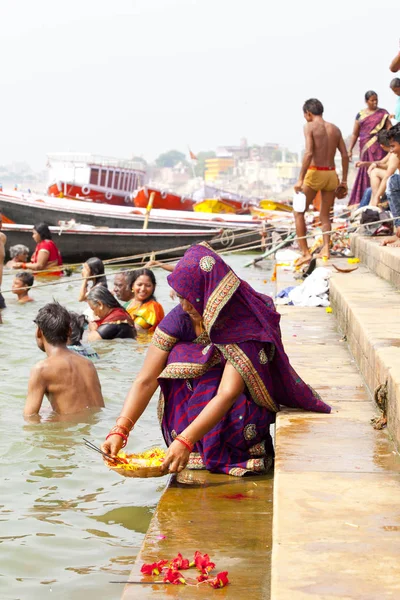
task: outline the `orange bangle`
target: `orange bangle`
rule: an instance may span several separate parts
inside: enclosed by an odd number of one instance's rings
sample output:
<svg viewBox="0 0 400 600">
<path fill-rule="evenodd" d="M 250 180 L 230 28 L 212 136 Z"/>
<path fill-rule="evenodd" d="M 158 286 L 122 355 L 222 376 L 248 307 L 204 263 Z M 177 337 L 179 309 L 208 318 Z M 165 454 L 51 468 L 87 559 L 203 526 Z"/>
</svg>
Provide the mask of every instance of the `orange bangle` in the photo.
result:
<svg viewBox="0 0 400 600">
<path fill-rule="evenodd" d="M 118 420 L 122 418 L 125 419 L 130 422 L 132 426 L 131 429 L 133 429 L 135 424 L 132 419 L 131 419 L 128 417 L 120 415 L 116 420 L 117 424 L 118 422 Z"/>
<path fill-rule="evenodd" d="M 22 270 L 23 269 L 26 269 L 26 264 L 24 261 L 21 265 Z"/>
</svg>

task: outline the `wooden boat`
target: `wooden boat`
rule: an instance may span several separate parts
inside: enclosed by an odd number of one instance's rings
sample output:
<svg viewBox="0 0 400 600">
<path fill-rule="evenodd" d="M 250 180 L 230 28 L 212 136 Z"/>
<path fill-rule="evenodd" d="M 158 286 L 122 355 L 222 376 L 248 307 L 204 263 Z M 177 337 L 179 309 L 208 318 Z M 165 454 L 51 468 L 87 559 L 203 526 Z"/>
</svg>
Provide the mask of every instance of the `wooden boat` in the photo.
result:
<svg viewBox="0 0 400 600">
<path fill-rule="evenodd" d="M 215 248 L 222 247 L 223 240 L 219 241 L 220 230 L 216 229 L 196 230 L 181 230 L 171 229 L 167 230 L 141 229 L 102 229 L 85 226 L 79 226 L 75 228 L 50 227 L 53 235 L 53 239 L 60 251 L 65 263 L 83 261 L 94 255 L 104 260 L 145 253 L 156 253 L 161 250 L 172 250 L 162 255 L 163 258 L 171 258 L 183 255 L 181 250 L 173 250 L 174 248 L 198 243 L 202 241 L 215 242 Z M 6 250 L 11 246 L 17 244 L 25 244 L 33 254 L 35 243 L 32 238 L 33 225 L 4 224 L 2 229 L 7 237 Z"/>
<path fill-rule="evenodd" d="M 133 206 L 133 198 L 137 189 L 144 184 L 145 174 L 142 163 L 132 160 L 122 160 L 113 158 L 87 154 L 61 153 L 47 155 L 48 163 L 50 184 L 48 188 L 48 194 L 55 197 L 75 199 L 90 200 L 94 202 L 125 206 L 126 205 Z"/>
<path fill-rule="evenodd" d="M 134 196 L 133 202 L 136 207 L 145 208 L 148 206 L 150 198 L 153 194 L 152 208 L 156 209 L 161 209 L 185 211 L 191 211 L 195 201 L 191 198 L 178 195 L 167 191 L 163 191 L 153 188 L 141 187 Z"/>
<path fill-rule="evenodd" d="M 31 193 L 12 192 L 8 193 L 0 193 L 0 208 L 5 216 L 13 222 L 32 225 L 41 221 L 56 227 L 61 222 L 68 222 L 73 220 L 81 224 L 99 227 L 124 228 L 139 228 L 143 227 L 146 210 L 142 208 L 115 206 L 62 198 L 57 198 Z M 227 214 L 197 213 L 189 211 L 178 211 L 158 209 L 152 209 L 147 227 L 154 229 L 203 229 L 221 227 L 229 229 L 255 229 L 259 227 L 260 219 L 245 215 Z"/>
</svg>

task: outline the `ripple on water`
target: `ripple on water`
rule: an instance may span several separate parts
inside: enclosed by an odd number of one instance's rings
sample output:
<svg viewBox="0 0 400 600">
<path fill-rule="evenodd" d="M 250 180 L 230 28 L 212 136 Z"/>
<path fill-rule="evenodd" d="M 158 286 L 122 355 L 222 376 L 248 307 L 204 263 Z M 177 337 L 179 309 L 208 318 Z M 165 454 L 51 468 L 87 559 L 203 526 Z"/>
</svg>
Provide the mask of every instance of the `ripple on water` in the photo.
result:
<svg viewBox="0 0 400 600">
<path fill-rule="evenodd" d="M 50 411 L 41 423 L 25 423 L 22 414 L 30 368 L 44 356 L 35 345 L 33 320 L 39 307 L 55 298 L 72 310 L 82 311 L 83 304 L 76 302 L 78 287 L 66 279 L 59 285 L 46 287 L 32 291 L 35 302 L 19 307 L 11 294 L 5 294 L 8 307 L 3 314 L 4 325 L 0 327 L 0 455 L 2 466 L 2 481 L 0 501 L 0 597 L 38 600 L 51 590 L 60 598 L 72 598 L 76 600 L 120 598 L 121 590 L 109 584 L 112 575 L 127 576 L 167 479 L 122 479 L 105 468 L 100 457 L 86 449 L 82 442 L 83 436 L 100 445 L 118 413 L 128 390 L 142 364 L 148 344 L 122 340 L 97 344 L 96 348 L 102 358 L 97 365 L 106 405 L 100 412 L 86 414 L 84 422 L 52 420 Z M 136 429 L 129 446 L 132 451 L 163 443 L 157 421 L 155 395 Z M 175 305 L 170 299 L 165 273 L 157 271 L 157 295 L 167 312 Z M 266 272 L 237 270 L 239 275 L 246 273 L 248 281 L 264 293 L 268 287 L 262 284 Z M 249 257 L 236 255 L 229 261 L 233 266 L 244 264 Z M 12 276 L 6 272 L 2 286 L 5 291 L 11 287 Z"/>
</svg>

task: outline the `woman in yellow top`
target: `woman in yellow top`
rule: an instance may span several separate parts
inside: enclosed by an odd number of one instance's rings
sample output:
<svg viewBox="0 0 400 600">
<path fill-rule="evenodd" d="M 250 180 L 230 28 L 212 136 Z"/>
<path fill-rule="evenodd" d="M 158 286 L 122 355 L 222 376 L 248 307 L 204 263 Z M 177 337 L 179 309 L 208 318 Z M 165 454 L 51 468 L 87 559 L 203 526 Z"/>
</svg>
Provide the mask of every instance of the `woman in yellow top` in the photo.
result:
<svg viewBox="0 0 400 600">
<path fill-rule="evenodd" d="M 143 268 L 133 271 L 130 280 L 130 284 L 134 297 L 125 307 L 126 310 L 134 321 L 136 329 L 140 332 L 147 332 L 152 333 L 164 317 L 164 311 L 160 303 L 157 302 L 154 296 L 156 281 L 154 274 L 150 269 Z"/>
</svg>

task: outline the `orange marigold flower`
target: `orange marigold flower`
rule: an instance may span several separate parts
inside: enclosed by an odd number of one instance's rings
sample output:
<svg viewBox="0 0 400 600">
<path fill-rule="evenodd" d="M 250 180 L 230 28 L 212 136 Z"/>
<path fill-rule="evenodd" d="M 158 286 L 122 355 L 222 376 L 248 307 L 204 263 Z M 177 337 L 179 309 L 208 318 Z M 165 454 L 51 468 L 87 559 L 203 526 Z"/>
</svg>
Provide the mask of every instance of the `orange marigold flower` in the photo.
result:
<svg viewBox="0 0 400 600">
<path fill-rule="evenodd" d="M 229 572 L 219 572 L 213 579 L 209 579 L 208 582 L 213 588 L 220 588 L 224 587 L 229 584 L 229 580 L 227 576 Z"/>
</svg>

